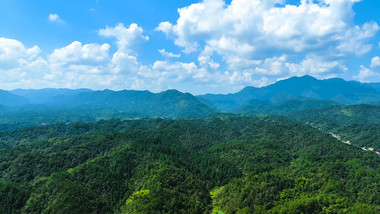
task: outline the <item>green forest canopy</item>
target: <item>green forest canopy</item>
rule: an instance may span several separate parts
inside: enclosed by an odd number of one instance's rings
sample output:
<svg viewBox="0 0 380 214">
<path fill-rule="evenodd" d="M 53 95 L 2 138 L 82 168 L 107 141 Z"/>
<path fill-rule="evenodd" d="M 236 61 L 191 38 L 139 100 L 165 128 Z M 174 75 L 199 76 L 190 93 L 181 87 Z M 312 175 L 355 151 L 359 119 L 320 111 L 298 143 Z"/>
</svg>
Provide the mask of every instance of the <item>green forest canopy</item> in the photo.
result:
<svg viewBox="0 0 380 214">
<path fill-rule="evenodd" d="M 284 117 L 263 115 L 247 116 L 222 115 L 210 117 L 187 119 L 102 120 L 94 123 L 57 124 L 0 133 L 0 213 L 376 213 L 380 212 L 380 167 L 380 156 L 340 142 L 325 132 Z"/>
</svg>

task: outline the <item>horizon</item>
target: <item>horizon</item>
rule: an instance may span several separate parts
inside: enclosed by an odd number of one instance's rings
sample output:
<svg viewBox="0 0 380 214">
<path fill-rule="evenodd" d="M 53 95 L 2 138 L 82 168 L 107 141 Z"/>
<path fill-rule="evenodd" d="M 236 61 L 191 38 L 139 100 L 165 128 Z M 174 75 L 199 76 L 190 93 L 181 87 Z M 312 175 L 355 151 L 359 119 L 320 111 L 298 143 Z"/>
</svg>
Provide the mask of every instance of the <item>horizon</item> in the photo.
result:
<svg viewBox="0 0 380 214">
<path fill-rule="evenodd" d="M 125 91 L 147 91 L 154 94 L 157 94 L 168 91 L 173 90 L 177 91 L 181 93 L 188 93 L 194 96 L 200 96 L 204 95 L 213 94 L 215 93 L 213 93 L 206 92 L 201 94 L 196 94 L 186 91 L 182 91 L 178 89 L 174 88 L 171 88 L 160 91 L 155 92 L 147 89 L 126 89 L 114 90 L 106 88 L 104 89 L 79 88 L 42 88 L 36 89 L 18 88 L 9 90 L 1 89 L 0 87 L 0 90 L 2 90 L 10 92 L 20 90 L 36 90 L 34 91 L 43 90 L 73 90 L 71 91 L 80 90 L 90 90 L 91 92 L 102 91 L 112 91 L 116 92 Z M 225 95 L 237 93 L 249 87 L 258 88 L 264 88 L 268 86 L 273 85 L 281 81 L 288 80 L 294 78 L 301 78 L 310 77 L 315 79 L 319 81 L 334 79 L 338 79 L 343 80 L 347 82 L 357 82 L 363 84 L 379 84 L 380 82 L 362 82 L 354 80 L 345 80 L 341 78 L 335 77 L 323 79 L 319 79 L 310 75 L 306 75 L 302 76 L 295 76 L 284 79 L 279 80 L 273 83 L 269 84 L 265 86 L 258 87 L 252 86 L 244 86 L 243 88 L 236 90 L 238 91 L 233 91 L 225 93 L 216 93 L 214 94 L 217 95 Z"/>
<path fill-rule="evenodd" d="M 349 81 L 356 81 L 364 83 L 380 83 L 380 18 L 377 10 L 380 6 L 380 2 L 367 0 L 319 1 L 276 0 L 270 1 L 214 0 L 175 2 L 157 2 L 150 0 L 138 2 L 109 1 L 97 0 L 83 2 L 65 1 L 64 3 L 56 1 L 47 2 L 39 0 L 34 2 L 5 0 L 0 10 L 0 88 L 5 90 L 59 88 L 65 89 L 118 90 L 146 90 L 156 93 L 172 89 L 198 95 L 209 93 L 216 94 L 234 93 L 248 86 L 264 87 L 283 79 L 308 75 L 318 79 L 340 78 Z"/>
</svg>

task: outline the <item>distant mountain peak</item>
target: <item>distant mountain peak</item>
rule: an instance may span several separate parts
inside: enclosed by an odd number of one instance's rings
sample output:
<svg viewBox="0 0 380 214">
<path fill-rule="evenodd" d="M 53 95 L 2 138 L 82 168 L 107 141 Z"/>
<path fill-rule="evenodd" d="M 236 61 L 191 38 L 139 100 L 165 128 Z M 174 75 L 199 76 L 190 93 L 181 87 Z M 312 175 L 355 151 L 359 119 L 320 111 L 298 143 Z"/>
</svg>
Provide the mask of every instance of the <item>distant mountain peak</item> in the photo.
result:
<svg viewBox="0 0 380 214">
<path fill-rule="evenodd" d="M 250 99 L 261 100 L 278 100 L 285 101 L 291 97 L 321 100 L 328 100 L 344 104 L 361 104 L 365 103 L 370 104 L 376 104 L 380 103 L 380 86 L 375 84 L 367 84 L 354 81 L 349 81 L 339 78 L 334 78 L 321 80 L 309 75 L 305 75 L 300 77 L 293 77 L 279 81 L 273 84 L 261 88 L 257 88 L 250 86 L 244 88 L 240 91 L 234 94 L 218 95 L 213 95 L 211 94 L 200 96 L 214 104 L 218 108 L 223 111 L 233 111 L 237 106 L 241 106 L 248 102 Z"/>
<path fill-rule="evenodd" d="M 318 79 L 310 75 L 305 75 L 303 76 L 298 77 L 296 76 L 291 78 L 294 78 L 306 80 L 318 80 Z"/>
</svg>

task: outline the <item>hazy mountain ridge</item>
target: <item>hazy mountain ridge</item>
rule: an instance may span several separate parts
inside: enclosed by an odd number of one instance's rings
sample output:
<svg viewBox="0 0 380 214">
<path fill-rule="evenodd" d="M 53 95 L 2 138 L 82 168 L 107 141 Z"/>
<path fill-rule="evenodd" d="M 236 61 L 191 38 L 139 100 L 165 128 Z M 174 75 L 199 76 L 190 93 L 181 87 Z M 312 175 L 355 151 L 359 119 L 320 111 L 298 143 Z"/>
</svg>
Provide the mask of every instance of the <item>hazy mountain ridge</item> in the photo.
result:
<svg viewBox="0 0 380 214">
<path fill-rule="evenodd" d="M 368 84 L 372 86 L 370 87 L 372 87 L 379 92 L 380 92 L 380 83 L 370 83 Z"/>
<path fill-rule="evenodd" d="M 189 93 L 183 93 L 173 89 L 157 93 L 153 93 L 149 91 L 126 90 L 116 91 L 109 90 L 95 91 L 88 89 L 48 89 L 32 90 L 20 89 L 9 91 L 0 90 L 0 105 L 9 106 L 17 112 L 36 112 L 43 114 L 48 111 L 53 112 L 71 112 L 68 117 L 76 112 L 81 112 L 81 118 L 87 117 L 86 121 L 93 121 L 99 119 L 149 117 L 168 117 L 172 118 L 204 116 L 222 112 L 245 114 L 267 113 L 274 114 L 285 114 L 308 109 L 318 109 L 335 105 L 372 104 L 380 104 L 380 83 L 373 83 L 369 84 L 335 78 L 323 80 L 319 80 L 309 76 L 287 78 L 265 87 L 257 88 L 249 86 L 236 93 L 226 94 L 208 94 L 196 96 Z"/>
<path fill-rule="evenodd" d="M 291 100 L 308 100 L 312 99 L 317 100 L 329 100 L 343 105 L 364 104 L 380 104 L 380 93 L 378 84 L 369 84 L 352 81 L 347 81 L 337 78 L 323 80 L 319 80 L 310 76 L 304 76 L 302 77 L 294 77 L 284 80 L 279 81 L 271 85 L 261 88 L 257 88 L 249 86 L 236 93 L 223 95 L 224 94 L 205 94 L 198 97 L 208 100 L 218 107 L 219 110 L 228 112 L 235 111 L 247 104 L 251 100 L 264 100 L 271 101 L 274 105 Z"/>
<path fill-rule="evenodd" d="M 10 92 L 16 95 L 24 97 L 30 101 L 27 103 L 32 104 L 41 104 L 48 103 L 51 99 L 55 99 L 56 97 L 65 96 L 74 96 L 80 93 L 86 92 L 90 92 L 93 90 L 89 89 L 64 89 L 47 88 L 43 89 L 17 89 L 9 91 Z"/>
<path fill-rule="evenodd" d="M 42 90 L 19 90 L 18 93 L 26 95 L 31 99 L 19 105 L 10 107 L 4 105 L 0 107 L 2 117 L 0 119 L 0 131 L 10 130 L 33 126 L 37 126 L 58 123 L 68 123 L 78 121 L 90 122 L 102 119 L 111 119 L 113 118 L 124 119 L 150 117 L 166 117 L 170 118 L 193 117 L 197 117 L 204 116 L 216 113 L 215 109 L 211 104 L 204 100 L 187 93 L 182 93 L 176 90 L 170 90 L 159 93 L 154 93 L 147 91 L 135 91 L 131 90 L 115 91 L 108 90 L 100 91 L 92 91 L 85 89 L 76 90 L 64 89 L 44 89 Z M 52 98 L 48 99 L 44 97 L 39 98 L 37 97 L 42 94 L 47 94 Z M 20 96 L 5 92 L 18 99 Z M 42 100 L 47 100 L 43 103 L 37 103 Z"/>
<path fill-rule="evenodd" d="M 214 113 L 213 107 L 202 100 L 188 93 L 183 93 L 176 90 L 170 90 L 159 93 L 154 93 L 147 91 L 141 91 L 127 90 L 117 91 L 105 90 L 103 91 L 97 91 L 81 93 L 75 96 L 71 96 L 61 97 L 48 103 L 49 105 L 70 106 L 86 106 L 90 108 L 107 109 L 112 109 L 118 112 L 126 112 L 135 113 L 142 116 L 146 116 L 181 117 L 202 116 Z"/>
<path fill-rule="evenodd" d="M 17 106 L 24 105 L 29 103 L 29 101 L 27 98 L 20 96 L 17 95 L 7 91 L 3 90 L 0 89 L 0 105 L 9 106 Z"/>
</svg>

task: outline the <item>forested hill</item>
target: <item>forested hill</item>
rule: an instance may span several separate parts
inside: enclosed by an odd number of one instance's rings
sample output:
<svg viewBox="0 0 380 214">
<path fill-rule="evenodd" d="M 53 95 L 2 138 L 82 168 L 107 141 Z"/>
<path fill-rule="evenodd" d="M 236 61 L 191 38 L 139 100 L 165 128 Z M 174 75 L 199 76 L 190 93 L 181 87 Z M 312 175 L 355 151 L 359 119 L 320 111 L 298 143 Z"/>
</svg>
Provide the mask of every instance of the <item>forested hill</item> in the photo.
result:
<svg viewBox="0 0 380 214">
<path fill-rule="evenodd" d="M 10 93 L 26 98 L 28 100 L 28 104 L 42 104 L 51 102 L 52 100 L 56 100 L 63 97 L 72 97 L 77 95 L 81 93 L 92 92 L 92 90 L 88 89 L 79 89 L 75 90 L 67 89 L 62 89 L 47 88 L 43 89 L 19 89 L 11 90 Z"/>
<path fill-rule="evenodd" d="M 93 91 L 89 89 L 41 89 L 37 90 L 29 89 L 18 89 L 10 91 L 0 90 L 0 105 L 13 107 L 17 110 L 39 112 L 60 110 L 58 111 L 65 112 L 75 109 L 79 111 L 86 109 L 90 118 L 102 118 L 100 115 L 105 115 L 103 118 L 126 118 L 149 117 L 172 117 L 170 118 L 205 116 L 216 112 L 241 113 L 287 113 L 307 109 L 316 109 L 334 105 L 344 105 L 365 104 L 380 105 L 380 99 L 379 83 L 363 83 L 335 78 L 323 80 L 319 80 L 309 76 L 289 78 L 261 88 L 247 87 L 236 93 L 223 95 L 211 94 L 196 96 L 189 93 L 183 93 L 173 89 L 157 93 L 153 93 L 149 91 L 124 90 L 118 91 L 107 90 L 99 91 Z"/>
<path fill-rule="evenodd" d="M 168 90 L 157 94 L 146 91 L 133 91 L 129 90 L 117 91 L 105 90 L 103 91 L 97 91 L 86 93 L 81 93 L 73 97 L 65 98 L 61 97 L 56 100 L 52 100 L 51 103 L 56 105 L 77 106 L 87 106 L 88 108 L 103 109 L 113 109 L 117 112 L 118 111 L 122 112 L 133 113 L 142 117 L 187 117 L 202 116 L 210 114 L 214 112 L 213 106 L 203 100 L 188 93 L 183 93 L 176 90 Z"/>
<path fill-rule="evenodd" d="M 15 90 L 18 94 L 26 96 L 30 103 L 14 106 L 0 105 L 0 131 L 12 130 L 26 127 L 60 123 L 67 123 L 79 121 L 87 122 L 91 122 L 103 119 L 110 119 L 114 118 L 119 119 L 142 118 L 148 117 L 152 118 L 157 117 L 173 118 L 196 117 L 211 115 L 217 112 L 214 106 L 208 102 L 200 98 L 194 96 L 188 93 L 183 93 L 176 90 L 170 90 L 159 93 L 152 93 L 148 91 L 133 91 L 129 90 L 117 91 L 106 90 L 102 91 L 90 91 L 83 89 L 79 90 L 57 89 L 47 89 L 45 90 Z M 17 98 L 20 98 L 20 96 L 5 92 Z"/>
<path fill-rule="evenodd" d="M 231 112 L 235 111 L 239 109 L 250 102 L 257 100 L 261 101 L 265 101 L 271 104 L 277 105 L 287 101 L 296 100 L 298 101 L 303 100 L 328 100 L 337 103 L 346 105 L 359 104 L 380 104 L 380 99 L 379 84 L 369 84 L 352 81 L 347 81 L 337 78 L 323 80 L 319 80 L 310 76 L 304 76 L 302 77 L 294 77 L 279 81 L 271 85 L 261 88 L 247 87 L 236 93 L 228 94 L 224 95 L 220 94 L 208 94 L 200 96 L 200 97 L 213 103 L 220 111 Z"/>
<path fill-rule="evenodd" d="M 289 114 L 289 117 L 311 125 L 327 132 L 331 132 L 338 136 L 343 141 L 350 141 L 351 144 L 366 148 L 373 148 L 380 151 L 380 106 L 370 105 L 355 105 L 353 106 L 333 106 L 320 109 L 298 111 L 298 112 Z"/>
<path fill-rule="evenodd" d="M 380 177 L 380 156 L 343 143 L 328 134 L 313 127 L 278 116 L 222 116 L 187 119 L 172 119 L 102 120 L 95 123 L 83 123 L 61 124 L 22 129 L 0 133 L 0 142 L 0 213 L 380 213 L 380 205 L 379 183 Z"/>
<path fill-rule="evenodd" d="M 24 105 L 28 103 L 28 101 L 25 97 L 19 96 L 14 94 L 0 89 L 0 105 L 9 106 L 11 106 Z"/>
<path fill-rule="evenodd" d="M 183 93 L 176 90 L 169 90 L 158 93 L 154 93 L 147 91 L 124 90 L 120 91 L 105 90 L 101 91 L 92 91 L 88 89 L 80 89 L 76 90 L 64 89 L 52 89 L 30 90 L 23 90 L 20 89 L 9 92 L 3 92 L 8 96 L 12 95 L 15 98 L 22 98 L 24 102 L 18 101 L 18 109 L 38 111 L 60 109 L 63 111 L 75 108 L 77 109 L 86 108 L 90 111 L 96 111 L 107 110 L 116 113 L 122 112 L 128 115 L 135 115 L 135 117 L 159 117 L 163 116 L 168 117 L 180 117 L 203 116 L 214 112 L 213 106 L 203 100 L 188 93 Z M 7 101 L 3 100 L 3 105 L 7 105 Z M 16 100 L 11 103 L 17 103 Z M 11 101 L 11 98 L 6 99 Z"/>
</svg>

